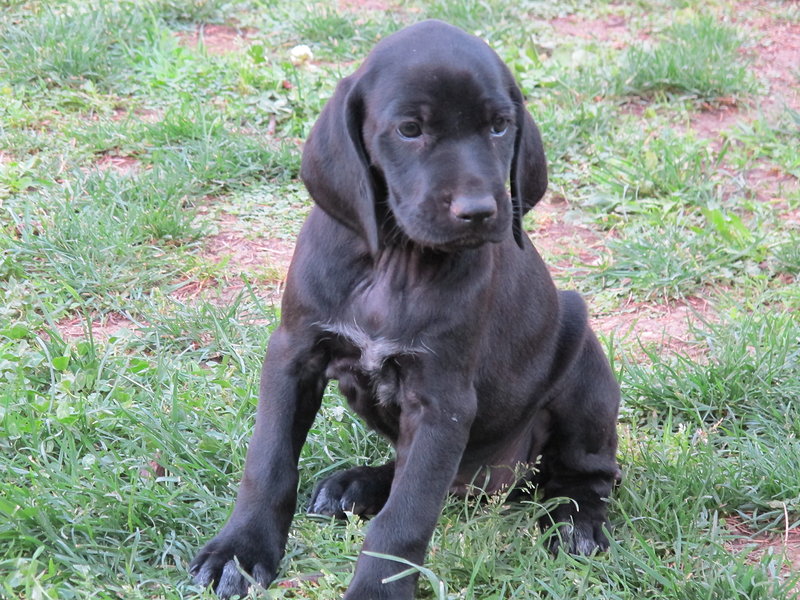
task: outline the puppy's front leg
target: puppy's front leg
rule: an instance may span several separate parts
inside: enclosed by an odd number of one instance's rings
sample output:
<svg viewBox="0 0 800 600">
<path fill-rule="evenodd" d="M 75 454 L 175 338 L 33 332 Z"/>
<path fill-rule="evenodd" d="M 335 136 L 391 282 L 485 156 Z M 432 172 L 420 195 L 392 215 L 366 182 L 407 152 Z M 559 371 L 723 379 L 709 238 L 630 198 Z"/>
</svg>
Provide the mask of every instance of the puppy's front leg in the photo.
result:
<svg viewBox="0 0 800 600">
<path fill-rule="evenodd" d="M 307 334 L 294 335 L 281 326 L 272 334 L 262 370 L 260 396 L 254 433 L 247 454 L 244 474 L 232 515 L 218 535 L 204 546 L 190 565 L 190 572 L 198 583 L 205 586 L 212 585 L 220 598 L 246 594 L 249 584 L 237 567 L 236 562 L 264 588 L 275 578 L 295 508 L 298 479 L 297 466 L 301 448 L 320 405 L 325 384 L 323 358 L 312 353 L 313 342 Z"/>
<path fill-rule="evenodd" d="M 417 577 L 409 576 L 390 583 L 381 583 L 384 579 L 403 571 L 408 567 L 396 561 L 370 556 L 364 552 L 380 553 L 403 558 L 417 564 L 421 564 L 443 504 L 462 457 L 476 409 L 476 395 L 471 385 L 448 389 L 429 384 L 415 387 L 403 397 L 394 479 L 388 501 L 370 525 L 354 575 L 344 600 L 410 600 L 413 596 Z"/>
</svg>

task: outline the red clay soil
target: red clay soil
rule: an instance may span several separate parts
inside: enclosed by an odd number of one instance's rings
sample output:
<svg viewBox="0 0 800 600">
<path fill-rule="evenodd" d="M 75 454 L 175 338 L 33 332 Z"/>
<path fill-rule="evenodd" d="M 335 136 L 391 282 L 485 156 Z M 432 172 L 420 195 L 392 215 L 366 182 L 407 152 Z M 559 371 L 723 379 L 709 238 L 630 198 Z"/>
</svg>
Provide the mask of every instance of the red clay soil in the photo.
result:
<svg viewBox="0 0 800 600">
<path fill-rule="evenodd" d="M 575 15 L 561 16 L 548 21 L 558 36 L 594 40 L 611 43 L 612 47 L 617 48 L 625 47 L 631 38 L 631 34 L 627 27 L 627 23 L 624 16 L 618 15 L 608 16 L 597 19 L 582 19 Z M 637 39 L 644 39 L 648 37 L 645 33 L 637 34 Z"/>
<path fill-rule="evenodd" d="M 123 315 L 116 313 L 110 313 L 93 319 L 91 326 L 92 338 L 96 340 L 106 341 L 112 337 L 118 336 L 126 330 L 135 331 L 137 328 L 136 324 Z M 86 319 L 82 316 L 71 316 L 56 322 L 56 328 L 65 341 L 75 341 L 81 339 L 88 338 Z"/>
<path fill-rule="evenodd" d="M 768 115 L 781 112 L 787 107 L 800 111 L 800 25 L 775 20 L 769 12 L 775 9 L 766 3 L 742 3 L 744 15 L 751 15 L 754 11 L 758 16 L 747 16 L 736 24 L 746 30 L 755 31 L 761 36 L 754 46 L 746 50 L 745 54 L 753 59 L 752 69 L 767 88 L 757 105 L 743 109 L 737 106 L 735 100 L 723 101 L 705 111 L 697 113 L 692 119 L 692 128 L 703 137 L 712 138 L 756 112 L 763 112 Z"/>
<path fill-rule="evenodd" d="M 757 562 L 766 552 L 771 552 L 775 555 L 786 557 L 788 564 L 783 566 L 784 575 L 800 572 L 800 528 L 785 529 L 782 534 L 760 534 L 753 531 L 746 526 L 740 518 L 734 515 L 726 518 L 728 530 L 736 537 L 726 542 L 726 548 L 733 554 L 746 553 L 749 562 Z"/>
<path fill-rule="evenodd" d="M 769 15 L 770 8 L 763 6 L 760 10 L 765 14 L 743 24 L 759 31 L 763 36 L 754 48 L 755 56 L 754 69 L 768 81 L 769 89 L 763 101 L 764 105 L 775 105 L 781 110 L 783 102 L 796 110 L 800 110 L 800 53 L 800 24 L 796 24 L 772 20 Z"/>
<path fill-rule="evenodd" d="M 570 223 L 565 218 L 569 209 L 569 203 L 549 192 L 544 200 L 533 209 L 536 222 L 529 236 L 537 250 L 544 256 L 550 270 L 555 274 L 564 269 L 573 269 L 576 265 L 576 260 L 588 265 L 595 260 L 598 252 L 604 245 L 604 235 L 594 228 L 578 223 Z"/>
<path fill-rule="evenodd" d="M 264 237 L 258 237 L 251 239 L 244 237 L 237 226 L 237 218 L 230 215 L 223 215 L 219 223 L 220 229 L 219 233 L 205 237 L 205 247 L 204 256 L 216 263 L 227 260 L 226 271 L 237 276 L 242 273 L 250 273 L 269 268 L 275 275 L 285 275 L 292 257 L 294 244 L 283 240 Z"/>
<path fill-rule="evenodd" d="M 784 197 L 800 189 L 800 181 L 795 177 L 774 166 L 767 165 L 751 169 L 746 173 L 745 178 L 749 189 L 759 201 L 770 202 L 777 210 L 786 209 L 788 205 Z"/>
<path fill-rule="evenodd" d="M 691 116 L 690 127 L 700 137 L 705 138 L 713 142 L 713 147 L 717 150 L 721 149 L 723 143 L 723 139 L 721 133 L 732 128 L 744 119 L 743 113 L 733 100 L 729 102 L 722 102 L 714 106 L 709 106 Z"/>
<path fill-rule="evenodd" d="M 252 30 L 244 29 L 223 25 L 200 25 L 194 31 L 182 32 L 177 34 L 182 44 L 192 48 L 198 47 L 201 42 L 209 54 L 222 54 L 240 49 L 249 43 L 249 37 L 253 34 Z"/>
<path fill-rule="evenodd" d="M 138 109 L 134 112 L 136 120 L 148 123 L 154 123 L 163 119 L 163 111 L 154 109 Z M 113 110 L 112 120 L 119 121 L 126 119 L 130 116 L 130 112 L 125 108 L 118 107 Z"/>
<path fill-rule="evenodd" d="M 137 159 L 129 156 L 122 156 L 106 154 L 97 159 L 94 163 L 97 168 L 103 171 L 108 170 L 113 170 L 124 175 L 132 174 L 138 171 L 141 165 Z"/>
<path fill-rule="evenodd" d="M 206 237 L 204 241 L 203 257 L 215 264 L 225 263 L 221 279 L 210 279 L 190 282 L 175 291 L 172 296 L 178 299 L 186 299 L 197 298 L 209 291 L 218 291 L 218 297 L 209 301 L 229 301 L 246 288 L 241 276 L 246 276 L 258 297 L 276 305 L 280 300 L 283 282 L 290 263 L 294 249 L 294 244 L 280 239 L 261 236 L 252 238 L 243 234 L 235 216 L 225 214 L 218 220 L 219 232 Z"/>
<path fill-rule="evenodd" d="M 610 314 L 593 316 L 591 320 L 592 326 L 595 331 L 606 336 L 613 336 L 617 342 L 626 342 L 628 346 L 633 342 L 644 348 L 654 349 L 661 353 L 681 353 L 701 361 L 706 350 L 704 346 L 696 341 L 691 329 L 712 318 L 707 300 L 695 297 L 656 304 L 629 301 L 623 304 Z"/>
<path fill-rule="evenodd" d="M 355 12 L 362 10 L 375 11 L 388 11 L 397 9 L 397 3 L 383 0 L 338 0 L 337 4 L 340 9 Z"/>
</svg>

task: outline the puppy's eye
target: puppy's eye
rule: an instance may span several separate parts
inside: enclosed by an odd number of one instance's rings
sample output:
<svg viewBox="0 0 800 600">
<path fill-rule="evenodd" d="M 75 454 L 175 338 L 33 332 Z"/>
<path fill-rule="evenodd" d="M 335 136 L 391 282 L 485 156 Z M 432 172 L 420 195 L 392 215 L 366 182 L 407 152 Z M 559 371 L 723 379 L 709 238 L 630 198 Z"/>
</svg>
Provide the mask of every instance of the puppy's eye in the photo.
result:
<svg viewBox="0 0 800 600">
<path fill-rule="evenodd" d="M 419 137 L 422 133 L 421 126 L 416 122 L 412 121 L 408 121 L 400 124 L 397 129 L 398 134 L 403 138 L 407 139 L 411 139 Z"/>
<path fill-rule="evenodd" d="M 499 137 L 505 134 L 508 128 L 508 120 L 503 117 L 497 116 L 493 118 L 491 125 L 491 134 L 494 136 Z"/>
</svg>

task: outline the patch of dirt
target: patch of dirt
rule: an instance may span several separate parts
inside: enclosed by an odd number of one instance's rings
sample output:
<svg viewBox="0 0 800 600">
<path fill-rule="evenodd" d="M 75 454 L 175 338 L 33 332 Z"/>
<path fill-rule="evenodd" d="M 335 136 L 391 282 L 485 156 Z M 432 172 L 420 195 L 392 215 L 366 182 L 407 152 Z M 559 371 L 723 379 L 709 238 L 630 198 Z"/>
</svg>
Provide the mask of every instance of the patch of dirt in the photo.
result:
<svg viewBox="0 0 800 600">
<path fill-rule="evenodd" d="M 562 270 L 575 267 L 577 262 L 590 263 L 596 259 L 598 250 L 604 246 L 604 234 L 586 225 L 566 221 L 564 217 L 569 208 L 569 204 L 559 197 L 549 195 L 534 208 L 536 223 L 530 234 L 531 241 L 544 258 L 549 268 L 555 274 Z"/>
<path fill-rule="evenodd" d="M 700 359 L 707 349 L 696 341 L 692 333 L 692 324 L 699 324 L 700 319 L 711 319 L 709 303 L 703 298 L 694 298 L 657 304 L 630 301 L 622 303 L 612 314 L 592 316 L 591 323 L 595 331 L 620 341 L 638 342 L 644 348 L 656 346 L 662 351 L 678 352 Z M 580 263 L 592 264 L 613 233 L 600 231 L 585 225 L 568 223 L 564 218 L 569 208 L 568 203 L 549 194 L 536 208 L 537 223 L 530 235 L 533 244 L 544 257 L 550 271 L 557 276 L 559 271 L 574 270 Z"/>
<path fill-rule="evenodd" d="M 224 215 L 219 223 L 220 229 L 219 233 L 207 237 L 204 256 L 215 262 L 227 260 L 226 268 L 237 273 L 251 272 L 268 268 L 276 274 L 284 276 L 288 268 L 294 248 L 293 244 L 282 240 L 263 237 L 248 240 L 237 228 L 237 219 L 230 215 Z"/>
<path fill-rule="evenodd" d="M 258 295 L 271 302 L 278 303 L 294 249 L 294 243 L 267 237 L 250 238 L 243 234 L 236 218 L 231 215 L 223 215 L 218 222 L 219 232 L 206 237 L 203 257 L 221 266 L 221 300 L 233 298 L 244 289 L 243 275 L 253 283 Z M 197 296 L 210 288 L 220 288 L 220 281 L 207 280 L 188 284 L 176 292 L 176 296 L 184 298 Z"/>
<path fill-rule="evenodd" d="M 684 300 L 672 301 L 662 304 L 650 304 L 630 301 L 623 304 L 611 314 L 595 316 L 591 318 L 592 327 L 598 332 L 620 341 L 630 340 L 637 341 L 644 347 L 657 346 L 661 352 L 678 352 L 697 359 L 701 358 L 705 352 L 705 348 L 697 342 L 692 334 L 692 324 L 698 325 L 701 319 L 707 320 L 711 319 L 709 302 L 704 299 L 693 297 Z"/>
<path fill-rule="evenodd" d="M 121 174 L 126 175 L 135 173 L 139 170 L 141 165 L 138 159 L 128 156 L 121 156 L 108 154 L 100 157 L 94 164 L 102 171 L 109 170 L 113 170 Z"/>
<path fill-rule="evenodd" d="M 722 173 L 724 177 L 720 187 L 722 198 L 726 201 L 733 196 L 740 196 L 744 194 L 749 197 L 770 205 L 774 210 L 783 211 L 788 211 L 790 207 L 789 196 L 800 191 L 800 180 L 771 163 L 766 158 L 755 162 L 756 166 L 746 170 L 736 170 L 730 167 L 723 167 Z"/>
<path fill-rule="evenodd" d="M 751 108 L 739 109 L 732 99 L 708 110 L 693 115 L 690 126 L 700 136 L 709 140 L 712 146 L 718 151 L 722 146 L 723 132 L 733 129 L 737 124 L 753 118 L 756 113 L 774 114 L 782 112 L 787 107 L 800 111 L 800 25 L 776 21 L 771 15 L 772 5 L 757 2 L 743 4 L 746 14 L 752 15 L 754 11 L 759 16 L 746 18 L 739 24 L 750 30 L 757 30 L 763 36 L 752 48 L 754 70 L 770 86 L 764 96 L 757 98 L 758 104 Z M 765 163 L 763 167 L 754 168 L 743 174 L 747 186 L 757 199 L 785 206 L 783 196 L 797 190 L 800 186 L 798 179 L 773 165 Z"/>
<path fill-rule="evenodd" d="M 154 123 L 163 119 L 163 111 L 154 109 L 136 109 L 133 113 L 138 121 L 146 123 Z M 127 108 L 118 107 L 113 110 L 112 121 L 121 121 L 130 117 L 131 113 Z"/>
<path fill-rule="evenodd" d="M 9 164 L 12 162 L 14 162 L 14 158 L 9 154 L 2 151 L 0 151 L 0 164 Z"/>
<path fill-rule="evenodd" d="M 749 14 L 757 13 L 757 17 L 746 17 L 738 24 L 747 30 L 757 30 L 761 36 L 751 49 L 753 60 L 752 70 L 762 79 L 766 80 L 768 89 L 763 96 L 757 99 L 758 104 L 754 108 L 740 109 L 733 98 L 721 98 L 718 104 L 698 113 L 692 117 L 691 126 L 700 136 L 712 140 L 717 149 L 721 146 L 720 133 L 751 117 L 753 111 L 768 112 L 781 111 L 787 106 L 800 111 L 800 79 L 797 74 L 800 69 L 800 25 L 777 21 L 770 14 L 773 8 L 769 3 L 742 3 L 742 13 Z"/>
<path fill-rule="evenodd" d="M 767 79 L 770 88 L 763 102 L 768 105 L 775 105 L 781 109 L 783 102 L 796 110 L 800 110 L 800 80 L 797 74 L 800 69 L 800 25 L 773 20 L 768 12 L 772 9 L 767 5 L 756 4 L 756 9 L 765 14 L 750 21 L 747 25 L 758 30 L 763 36 L 754 47 L 756 58 L 754 67 L 758 73 Z"/>
<path fill-rule="evenodd" d="M 628 29 L 626 18 L 618 14 L 598 19 L 583 19 L 576 15 L 568 15 L 568 16 L 551 19 L 549 23 L 557 35 L 565 37 L 574 37 L 605 42 L 610 42 L 613 47 L 620 48 L 626 45 L 630 39 L 631 35 Z M 638 36 L 643 39 L 647 37 L 644 33 Z"/>
<path fill-rule="evenodd" d="M 744 120 L 745 116 L 733 99 L 721 99 L 717 105 L 704 107 L 705 109 L 693 115 L 691 121 L 691 128 L 698 136 L 710 140 L 716 152 L 721 149 L 723 142 L 722 132 L 730 129 Z"/>
<path fill-rule="evenodd" d="M 800 181 L 795 177 L 772 165 L 750 169 L 745 176 L 748 187 L 758 200 L 772 203 L 778 208 L 787 208 L 788 206 L 785 196 L 800 189 Z"/>
<path fill-rule="evenodd" d="M 389 2 L 384 0 L 338 0 L 337 3 L 339 9 L 354 12 L 361 10 L 386 11 L 397 10 L 397 4 L 393 2 Z"/>
<path fill-rule="evenodd" d="M 788 563 L 782 567 L 782 574 L 787 575 L 798 572 L 800 568 L 800 528 L 796 527 L 792 529 L 786 528 L 782 534 L 767 534 L 753 532 L 737 515 L 726 517 L 726 525 L 728 529 L 735 537 L 724 544 L 731 554 L 746 554 L 748 562 L 756 563 L 765 554 L 770 551 L 777 556 L 784 556 Z"/>
<path fill-rule="evenodd" d="M 91 325 L 92 337 L 96 340 L 105 341 L 112 337 L 118 336 L 125 330 L 134 331 L 138 329 L 136 324 L 126 317 L 118 313 L 109 313 L 93 319 Z M 87 337 L 87 324 L 85 318 L 81 316 L 72 316 L 60 320 L 55 324 L 59 333 L 65 341 L 73 341 Z"/>
<path fill-rule="evenodd" d="M 180 32 L 176 34 L 180 40 L 181 44 L 191 48 L 197 48 L 201 42 L 209 54 L 222 54 L 239 50 L 249 44 L 249 38 L 253 35 L 253 30 L 223 25 L 199 25 L 194 31 Z"/>
</svg>

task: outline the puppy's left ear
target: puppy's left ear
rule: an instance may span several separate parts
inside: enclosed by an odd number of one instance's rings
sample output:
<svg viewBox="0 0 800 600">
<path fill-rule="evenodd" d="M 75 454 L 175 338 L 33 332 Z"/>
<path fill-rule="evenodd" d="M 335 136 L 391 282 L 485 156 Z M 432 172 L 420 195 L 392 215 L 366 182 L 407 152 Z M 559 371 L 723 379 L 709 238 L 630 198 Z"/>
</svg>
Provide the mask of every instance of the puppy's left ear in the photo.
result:
<svg viewBox="0 0 800 600">
<path fill-rule="evenodd" d="M 520 90 L 513 84 L 512 96 L 516 105 L 517 127 L 514 155 L 512 162 L 510 179 L 513 211 L 513 234 L 518 245 L 523 248 L 523 239 L 522 218 L 543 196 L 546 190 L 548 181 L 546 159 L 539 131 L 532 117 L 525 107 L 524 99 Z"/>
</svg>

